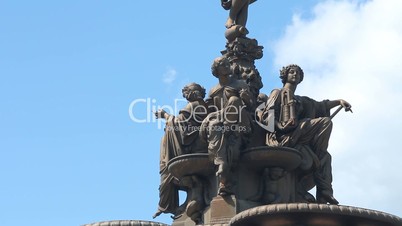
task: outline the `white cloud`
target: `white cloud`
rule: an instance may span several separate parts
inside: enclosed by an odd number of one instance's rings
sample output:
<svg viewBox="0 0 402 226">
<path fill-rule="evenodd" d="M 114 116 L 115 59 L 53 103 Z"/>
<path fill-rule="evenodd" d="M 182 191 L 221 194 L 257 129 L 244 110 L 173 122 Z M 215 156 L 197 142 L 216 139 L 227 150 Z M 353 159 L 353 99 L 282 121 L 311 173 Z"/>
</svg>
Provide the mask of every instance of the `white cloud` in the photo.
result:
<svg viewBox="0 0 402 226">
<path fill-rule="evenodd" d="M 377 0 L 367 1 L 343 0 L 341 1 L 324 1 L 314 7 L 312 19 L 305 19 L 298 15 L 294 15 L 292 25 L 288 26 L 284 35 L 277 43 L 275 50 L 275 64 L 278 69 L 290 63 L 295 63 L 302 67 L 305 73 L 305 78 L 296 92 L 300 95 L 306 95 L 319 100 L 344 98 L 352 104 L 353 114 L 341 112 L 334 118 L 334 127 L 330 143 L 330 151 L 333 156 L 334 187 L 335 195 L 342 204 L 375 209 L 401 216 L 402 190 L 402 116 L 402 38 L 402 0 Z"/>
<path fill-rule="evenodd" d="M 177 71 L 175 69 L 169 68 L 168 68 L 166 72 L 163 75 L 163 79 L 162 81 L 166 84 L 170 85 L 171 84 L 176 80 L 177 76 Z"/>
</svg>

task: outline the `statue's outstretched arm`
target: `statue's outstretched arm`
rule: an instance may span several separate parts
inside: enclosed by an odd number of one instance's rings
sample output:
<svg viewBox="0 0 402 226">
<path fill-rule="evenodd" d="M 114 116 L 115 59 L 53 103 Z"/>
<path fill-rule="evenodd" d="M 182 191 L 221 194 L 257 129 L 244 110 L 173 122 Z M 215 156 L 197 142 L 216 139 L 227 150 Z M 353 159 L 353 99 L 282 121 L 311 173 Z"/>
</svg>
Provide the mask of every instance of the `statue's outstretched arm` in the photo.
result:
<svg viewBox="0 0 402 226">
<path fill-rule="evenodd" d="M 338 99 L 340 100 L 331 100 L 327 102 L 327 106 L 330 110 L 331 109 L 337 106 L 342 106 L 345 110 L 346 111 L 351 111 L 351 106 L 352 108 L 351 104 L 346 101 L 342 99 Z"/>
</svg>

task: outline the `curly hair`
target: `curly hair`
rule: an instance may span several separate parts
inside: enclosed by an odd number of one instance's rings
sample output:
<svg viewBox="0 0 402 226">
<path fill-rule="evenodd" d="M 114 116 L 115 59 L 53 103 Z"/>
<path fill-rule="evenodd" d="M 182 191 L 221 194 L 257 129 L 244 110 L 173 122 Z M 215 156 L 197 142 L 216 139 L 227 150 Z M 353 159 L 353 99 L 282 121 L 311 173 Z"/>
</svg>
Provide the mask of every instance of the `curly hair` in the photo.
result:
<svg viewBox="0 0 402 226">
<path fill-rule="evenodd" d="M 183 97 L 190 101 L 192 101 L 198 99 L 202 99 L 205 97 L 206 93 L 206 91 L 204 87 L 196 83 L 191 83 L 186 85 L 185 85 L 182 90 Z"/>
<path fill-rule="evenodd" d="M 217 68 L 227 62 L 228 64 L 229 62 L 229 61 L 226 56 L 222 56 L 215 58 L 212 64 L 211 69 L 212 73 L 215 77 L 219 77 L 218 73 Z"/>
<path fill-rule="evenodd" d="M 295 69 L 299 72 L 300 78 L 300 79 L 299 83 L 303 81 L 304 75 L 304 73 L 300 66 L 299 66 L 295 64 L 291 64 L 287 66 L 282 68 L 280 71 L 280 76 L 279 76 L 282 81 L 282 82 L 284 85 L 287 81 L 288 74 L 290 69 Z"/>
</svg>

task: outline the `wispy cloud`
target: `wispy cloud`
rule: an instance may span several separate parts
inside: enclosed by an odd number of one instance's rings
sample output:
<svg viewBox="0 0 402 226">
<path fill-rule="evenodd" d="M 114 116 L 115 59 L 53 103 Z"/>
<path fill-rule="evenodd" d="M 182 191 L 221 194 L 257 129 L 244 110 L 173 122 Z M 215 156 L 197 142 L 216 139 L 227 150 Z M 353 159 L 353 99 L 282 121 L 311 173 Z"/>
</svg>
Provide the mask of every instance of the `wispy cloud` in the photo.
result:
<svg viewBox="0 0 402 226">
<path fill-rule="evenodd" d="M 176 70 L 172 68 L 168 68 L 166 72 L 163 75 L 163 80 L 162 78 L 163 83 L 167 84 L 168 85 L 172 84 L 176 79 L 177 77 L 177 72 Z"/>
<path fill-rule="evenodd" d="M 301 95 L 307 95 L 319 100 L 328 98 L 333 99 L 343 98 L 351 102 L 354 114 L 347 113 L 339 114 L 334 118 L 334 127 L 330 143 L 330 151 L 334 157 L 333 164 L 335 195 L 342 204 L 359 206 L 376 209 L 399 215 L 402 198 L 402 176 L 399 161 L 402 157 L 401 144 L 401 137 L 402 120 L 400 116 L 402 105 L 398 101 L 402 99 L 402 13 L 402 0 L 382 0 L 362 1 L 348 0 L 334 1 L 328 0 L 317 5 L 313 12 L 313 18 L 304 19 L 295 14 L 292 23 L 287 29 L 283 37 L 277 42 L 275 64 L 277 68 L 293 63 L 300 65 L 305 71 L 305 79 L 296 92 Z"/>
</svg>

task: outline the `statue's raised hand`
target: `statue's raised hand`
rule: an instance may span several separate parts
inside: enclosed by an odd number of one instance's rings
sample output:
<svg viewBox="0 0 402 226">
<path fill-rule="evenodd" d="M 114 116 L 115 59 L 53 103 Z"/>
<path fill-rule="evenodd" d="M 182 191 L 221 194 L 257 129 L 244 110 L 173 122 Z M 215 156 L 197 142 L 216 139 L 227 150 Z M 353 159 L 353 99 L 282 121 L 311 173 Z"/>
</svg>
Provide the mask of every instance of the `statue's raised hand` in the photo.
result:
<svg viewBox="0 0 402 226">
<path fill-rule="evenodd" d="M 346 101 L 342 99 L 340 100 L 340 104 L 345 110 L 346 111 L 351 111 L 351 106 L 352 108 L 351 104 Z"/>
<path fill-rule="evenodd" d="M 167 114 L 165 110 L 161 109 L 160 109 L 155 112 L 155 116 L 157 119 L 161 118 L 165 118 L 166 120 L 166 114 Z"/>
</svg>

